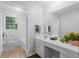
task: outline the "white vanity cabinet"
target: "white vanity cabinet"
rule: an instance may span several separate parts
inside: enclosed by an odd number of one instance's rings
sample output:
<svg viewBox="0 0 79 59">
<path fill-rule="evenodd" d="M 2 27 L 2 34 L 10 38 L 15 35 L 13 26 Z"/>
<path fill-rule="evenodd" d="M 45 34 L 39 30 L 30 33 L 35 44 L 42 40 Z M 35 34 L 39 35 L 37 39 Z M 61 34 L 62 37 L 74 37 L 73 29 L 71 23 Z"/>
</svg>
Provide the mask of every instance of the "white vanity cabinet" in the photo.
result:
<svg viewBox="0 0 79 59">
<path fill-rule="evenodd" d="M 70 44 L 66 44 L 62 43 L 58 40 L 54 41 L 44 38 L 39 37 L 35 39 L 35 51 L 40 57 L 47 58 L 79 58 L 79 47 L 74 46 Z"/>
<path fill-rule="evenodd" d="M 40 57 L 44 57 L 44 45 L 43 44 L 40 40 L 36 39 L 35 40 L 35 51 Z"/>
</svg>

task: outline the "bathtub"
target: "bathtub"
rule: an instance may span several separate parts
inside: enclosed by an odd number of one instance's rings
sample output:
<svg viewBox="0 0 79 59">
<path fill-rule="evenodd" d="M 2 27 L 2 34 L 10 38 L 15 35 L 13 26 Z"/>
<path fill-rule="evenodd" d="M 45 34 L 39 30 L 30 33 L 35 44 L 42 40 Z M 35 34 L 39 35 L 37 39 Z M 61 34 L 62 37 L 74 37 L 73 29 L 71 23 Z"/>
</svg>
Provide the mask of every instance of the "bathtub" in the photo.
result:
<svg viewBox="0 0 79 59">
<path fill-rule="evenodd" d="M 12 41 L 11 41 L 9 42 L 8 42 L 4 44 L 3 45 L 3 51 L 2 49 L 3 53 L 5 51 L 9 51 L 15 49 L 16 45 L 16 43 Z"/>
<path fill-rule="evenodd" d="M 22 39 L 20 37 L 13 35 L 7 35 L 7 37 L 4 37 L 3 44 L 3 50 L 1 51 L 9 51 L 15 49 L 17 45 L 22 45 L 23 47 L 22 43 L 23 44 L 21 40 L 18 39 Z"/>
<path fill-rule="evenodd" d="M 3 40 L 3 51 L 2 49 L 3 53 L 5 51 L 9 51 L 13 49 L 15 49 L 16 45 L 16 42 L 14 37 L 9 35 L 9 37 L 8 35 L 6 39 L 6 36 Z"/>
</svg>

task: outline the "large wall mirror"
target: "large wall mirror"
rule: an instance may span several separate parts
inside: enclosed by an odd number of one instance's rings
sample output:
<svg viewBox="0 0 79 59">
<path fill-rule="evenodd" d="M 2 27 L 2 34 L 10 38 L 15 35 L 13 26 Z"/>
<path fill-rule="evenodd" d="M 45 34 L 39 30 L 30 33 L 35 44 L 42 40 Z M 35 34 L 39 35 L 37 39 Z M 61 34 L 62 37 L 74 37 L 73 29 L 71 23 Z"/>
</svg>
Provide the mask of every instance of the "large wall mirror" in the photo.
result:
<svg viewBox="0 0 79 59">
<path fill-rule="evenodd" d="M 50 13 L 49 18 L 47 21 L 48 22 L 49 21 L 48 25 L 49 23 L 51 26 L 51 31 L 52 35 L 55 34 L 59 34 L 59 36 L 65 35 L 66 33 L 71 32 L 79 32 L 79 7 L 76 5 L 72 6 L 71 6 L 58 11 L 54 13 Z"/>
<path fill-rule="evenodd" d="M 69 32 L 79 32 L 79 7 L 74 5 L 75 6 L 73 6 L 60 10 L 57 15 L 59 16 L 56 16 L 59 21 L 59 25 L 58 23 L 59 27 L 59 34 L 60 36 L 64 35 Z M 54 27 L 56 28 L 56 26 Z M 56 31 L 57 31 L 58 30 L 56 30 Z"/>
</svg>

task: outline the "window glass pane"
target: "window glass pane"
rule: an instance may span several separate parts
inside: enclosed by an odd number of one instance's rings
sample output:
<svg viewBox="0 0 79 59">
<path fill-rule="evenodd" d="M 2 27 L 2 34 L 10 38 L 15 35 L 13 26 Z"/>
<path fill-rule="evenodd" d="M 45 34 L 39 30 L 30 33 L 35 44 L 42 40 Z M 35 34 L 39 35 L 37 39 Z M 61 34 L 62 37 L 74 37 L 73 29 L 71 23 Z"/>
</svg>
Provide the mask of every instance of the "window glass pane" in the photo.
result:
<svg viewBox="0 0 79 59">
<path fill-rule="evenodd" d="M 17 17 L 12 17 L 6 16 L 6 29 L 17 29 L 17 22 L 16 24 Z"/>
</svg>

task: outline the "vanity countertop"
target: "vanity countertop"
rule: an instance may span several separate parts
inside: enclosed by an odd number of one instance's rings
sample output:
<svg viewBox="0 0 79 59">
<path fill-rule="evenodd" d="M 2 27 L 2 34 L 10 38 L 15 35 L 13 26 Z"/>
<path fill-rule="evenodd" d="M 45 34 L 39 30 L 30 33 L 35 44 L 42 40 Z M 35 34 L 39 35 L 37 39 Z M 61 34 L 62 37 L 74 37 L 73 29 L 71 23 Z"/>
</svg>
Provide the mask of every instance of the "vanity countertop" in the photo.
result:
<svg viewBox="0 0 79 59">
<path fill-rule="evenodd" d="M 52 44 L 52 45 L 60 47 L 71 51 L 75 53 L 79 54 L 79 47 L 73 45 L 69 43 L 64 43 L 60 42 L 59 37 L 56 41 L 55 39 L 54 41 L 49 39 L 49 37 L 45 38 L 44 36 L 40 35 L 38 36 L 37 34 L 36 38 L 44 42 Z"/>
</svg>

